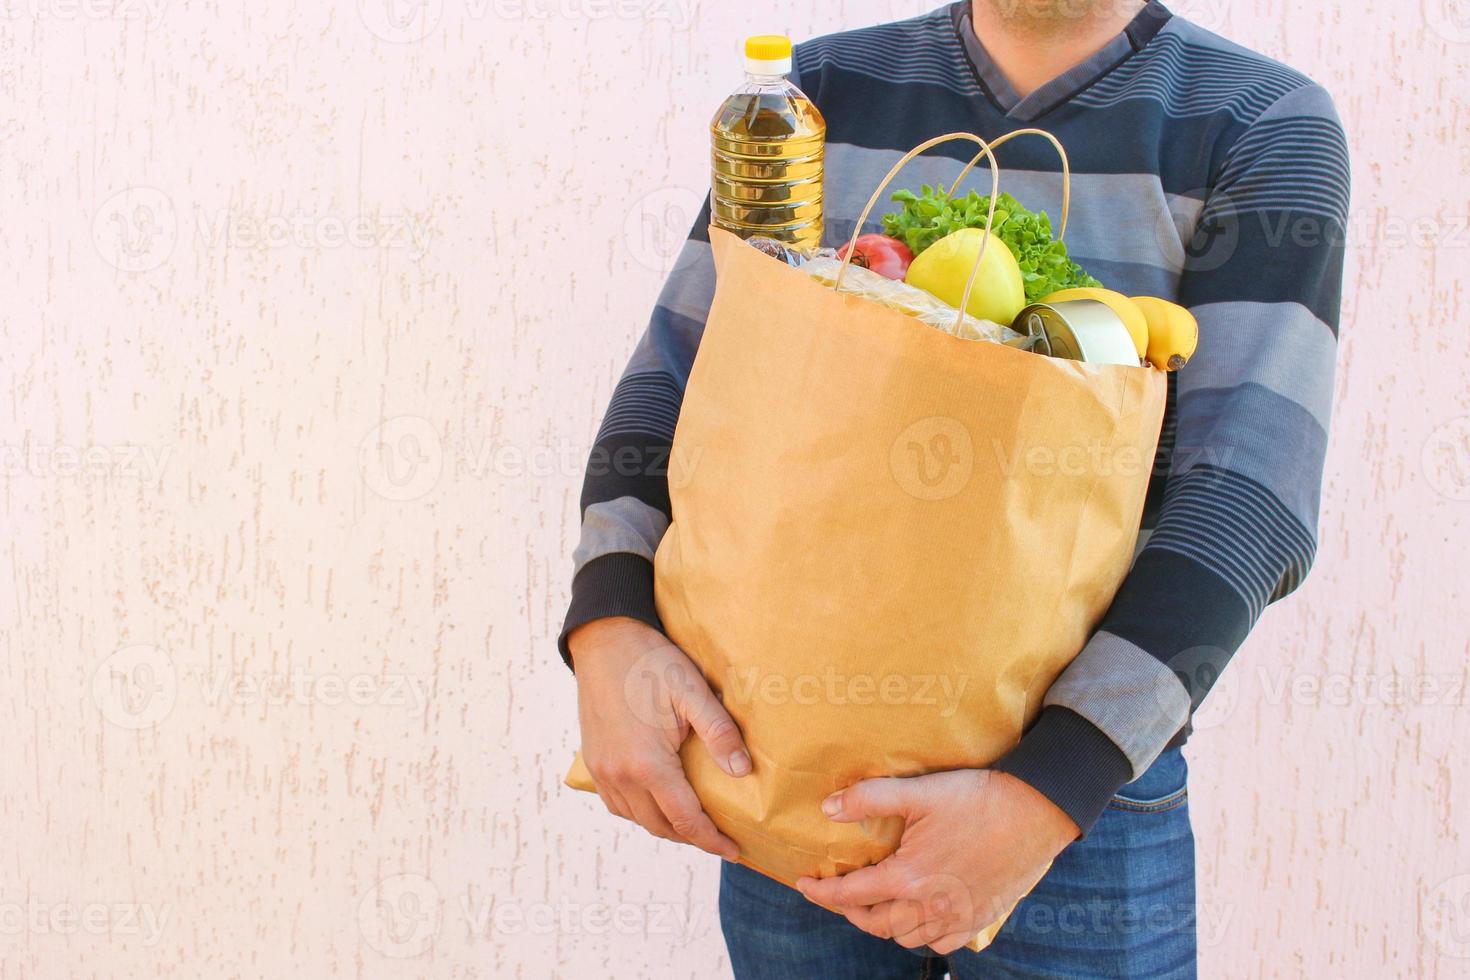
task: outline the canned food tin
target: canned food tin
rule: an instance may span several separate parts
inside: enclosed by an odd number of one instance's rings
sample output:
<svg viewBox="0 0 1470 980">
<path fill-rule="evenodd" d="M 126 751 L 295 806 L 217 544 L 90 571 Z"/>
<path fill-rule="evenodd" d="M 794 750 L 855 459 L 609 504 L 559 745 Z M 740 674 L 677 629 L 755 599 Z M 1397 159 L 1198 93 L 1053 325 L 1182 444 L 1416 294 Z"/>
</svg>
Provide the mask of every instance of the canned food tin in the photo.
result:
<svg viewBox="0 0 1470 980">
<path fill-rule="evenodd" d="M 1093 363 L 1138 366 L 1141 361 L 1125 323 L 1105 304 L 1095 300 L 1069 300 L 1048 304 L 1037 303 L 1026 306 L 1015 319 L 1012 327 L 1024 337 L 1013 345 L 1061 358 Z"/>
</svg>

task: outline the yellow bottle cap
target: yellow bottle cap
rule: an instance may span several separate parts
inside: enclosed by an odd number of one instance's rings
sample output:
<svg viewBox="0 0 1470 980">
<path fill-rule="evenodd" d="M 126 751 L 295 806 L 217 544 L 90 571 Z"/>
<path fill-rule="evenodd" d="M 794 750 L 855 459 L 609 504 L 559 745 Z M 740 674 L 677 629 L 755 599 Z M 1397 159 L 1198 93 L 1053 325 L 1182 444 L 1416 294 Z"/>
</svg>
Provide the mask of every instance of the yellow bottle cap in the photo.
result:
<svg viewBox="0 0 1470 980">
<path fill-rule="evenodd" d="M 745 56 L 750 59 L 760 61 L 776 61 L 790 58 L 792 53 L 792 42 L 788 37 L 781 35 L 755 35 L 747 38 L 745 42 Z"/>
</svg>

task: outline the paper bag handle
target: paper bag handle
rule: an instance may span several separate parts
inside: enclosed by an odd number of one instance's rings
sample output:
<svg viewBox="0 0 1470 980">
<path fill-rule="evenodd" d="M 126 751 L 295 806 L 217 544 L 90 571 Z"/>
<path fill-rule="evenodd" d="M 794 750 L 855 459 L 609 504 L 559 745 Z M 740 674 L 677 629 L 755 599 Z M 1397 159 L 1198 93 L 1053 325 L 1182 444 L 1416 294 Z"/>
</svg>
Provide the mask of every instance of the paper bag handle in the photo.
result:
<svg viewBox="0 0 1470 980">
<path fill-rule="evenodd" d="M 998 196 L 999 174 L 989 144 L 979 136 L 964 132 L 956 132 L 932 138 L 913 148 L 896 162 L 881 181 L 868 200 L 856 223 L 834 285 L 834 290 L 840 291 L 842 280 L 855 252 L 855 244 L 867 219 L 883 192 L 904 166 L 921 153 L 934 146 L 957 140 L 971 141 L 982 148 L 962 172 L 962 176 L 984 157 L 990 166 L 992 185 L 989 210 L 986 223 L 988 228 L 993 218 Z M 965 286 L 956 320 L 956 329 L 962 323 L 965 309 L 990 237 L 986 235 Z"/>
<path fill-rule="evenodd" d="M 901 169 L 917 156 L 936 145 L 957 140 L 969 141 L 977 144 L 981 150 L 965 165 L 945 196 L 952 198 L 966 175 L 984 158 L 990 167 L 992 185 L 986 223 L 987 229 L 991 226 L 998 201 L 999 174 L 993 152 L 995 148 L 1019 135 L 1039 135 L 1051 142 L 1061 158 L 1063 179 L 1062 206 L 1058 239 L 1062 239 L 1065 234 L 1070 208 L 1070 165 L 1064 147 L 1052 134 L 1040 129 L 1028 128 L 1011 131 L 991 142 L 971 133 L 957 132 L 935 137 L 916 146 L 897 161 L 881 181 L 868 200 L 856 223 L 834 285 L 834 290 L 840 291 L 842 280 L 855 252 L 855 244 L 871 212 L 882 194 Z M 987 235 L 973 265 L 960 301 L 955 323 L 956 330 L 962 322 L 980 265 L 991 237 Z"/>
<path fill-rule="evenodd" d="M 1006 133 L 990 142 L 988 150 L 984 148 L 965 166 L 947 192 L 946 196 L 952 198 L 967 174 L 990 151 L 994 150 L 1015 137 L 1025 135 L 1036 135 L 1045 138 L 1056 150 L 1061 161 L 1063 182 L 1061 208 L 1057 238 L 1060 241 L 1064 240 L 1070 209 L 1070 163 L 1064 147 L 1056 137 L 1047 131 L 1035 128 L 1023 128 Z"/>
</svg>

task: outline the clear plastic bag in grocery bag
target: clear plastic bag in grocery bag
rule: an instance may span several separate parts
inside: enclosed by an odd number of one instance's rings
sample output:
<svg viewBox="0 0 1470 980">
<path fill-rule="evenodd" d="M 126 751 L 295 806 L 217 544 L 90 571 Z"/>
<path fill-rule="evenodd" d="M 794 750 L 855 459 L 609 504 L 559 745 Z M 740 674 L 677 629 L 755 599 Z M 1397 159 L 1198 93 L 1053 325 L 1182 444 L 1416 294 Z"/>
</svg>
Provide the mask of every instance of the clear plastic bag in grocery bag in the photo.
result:
<svg viewBox="0 0 1470 980">
<path fill-rule="evenodd" d="M 1023 335 L 1007 326 L 965 314 L 959 317 L 957 309 L 928 292 L 898 280 L 890 279 L 854 263 L 849 265 L 842 280 L 842 291 L 889 307 L 911 316 L 925 324 L 960 338 L 1000 343 L 1022 341 Z M 843 261 L 837 257 L 815 256 L 799 267 L 824 285 L 835 286 L 842 271 Z"/>
</svg>

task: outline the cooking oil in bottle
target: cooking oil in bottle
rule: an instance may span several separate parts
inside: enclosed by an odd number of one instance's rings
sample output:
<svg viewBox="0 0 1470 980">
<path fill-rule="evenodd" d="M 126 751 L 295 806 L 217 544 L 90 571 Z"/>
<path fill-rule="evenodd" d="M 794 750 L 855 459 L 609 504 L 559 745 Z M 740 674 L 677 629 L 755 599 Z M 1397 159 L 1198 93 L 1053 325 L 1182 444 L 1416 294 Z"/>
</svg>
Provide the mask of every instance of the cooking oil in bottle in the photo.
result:
<svg viewBox="0 0 1470 980">
<path fill-rule="evenodd" d="M 776 35 L 752 36 L 745 41 L 746 82 L 725 101 L 711 123 L 712 153 L 712 224 L 743 237 L 764 236 L 806 248 L 818 248 L 822 238 L 823 156 L 826 128 L 823 117 L 806 95 L 786 78 L 791 69 L 792 45 L 788 37 Z"/>
</svg>

